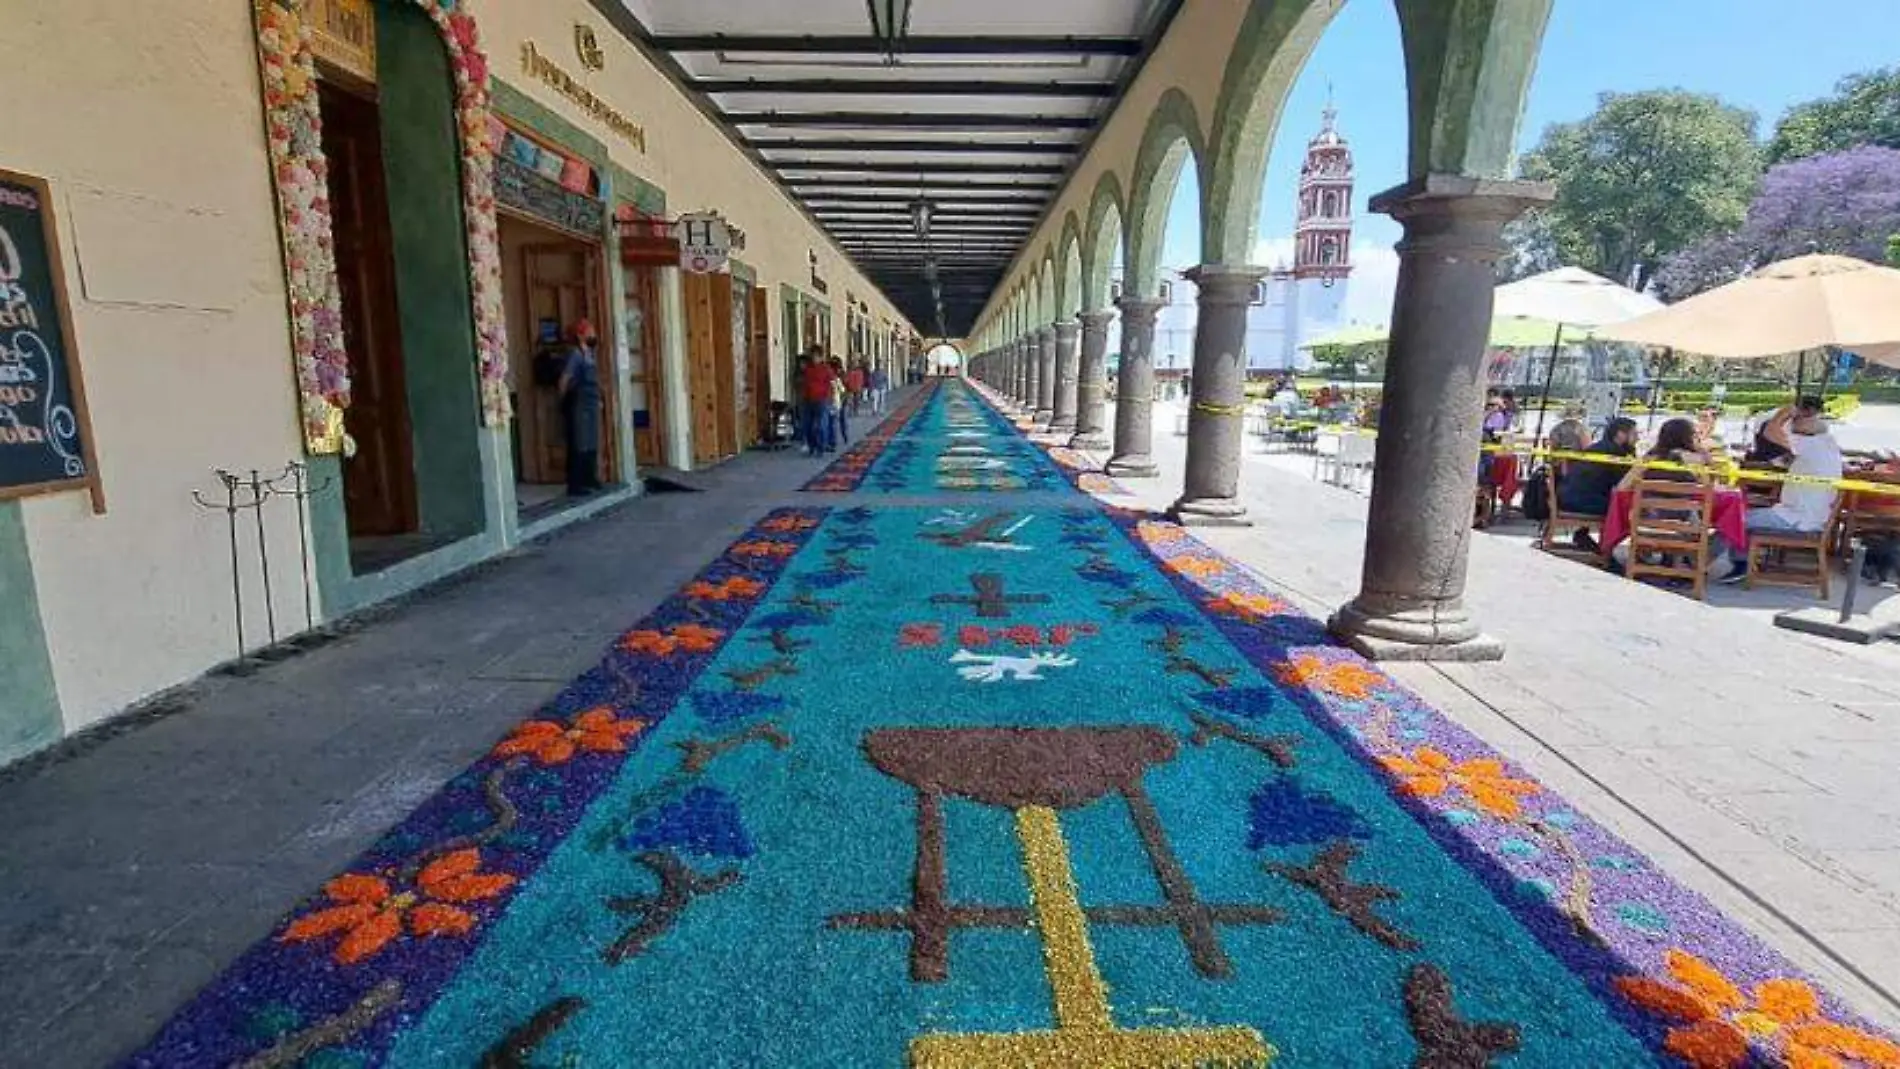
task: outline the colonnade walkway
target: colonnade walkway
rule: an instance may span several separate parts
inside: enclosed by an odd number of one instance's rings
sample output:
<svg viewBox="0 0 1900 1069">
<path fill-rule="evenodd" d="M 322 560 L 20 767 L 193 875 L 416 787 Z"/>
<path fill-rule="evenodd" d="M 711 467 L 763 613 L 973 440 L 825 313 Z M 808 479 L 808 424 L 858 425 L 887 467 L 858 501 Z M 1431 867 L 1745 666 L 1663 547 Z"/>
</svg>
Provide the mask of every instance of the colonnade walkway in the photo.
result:
<svg viewBox="0 0 1900 1069">
<path fill-rule="evenodd" d="M 893 415 L 826 470 L 788 457 L 751 459 L 717 476 L 721 488 L 641 502 L 256 678 L 210 683 L 192 707 L 0 784 L 13 838 L 0 890 L 0 949 L 29 995 L 0 1016 L 0 1047 L 26 1064 L 241 1065 L 1427 1066 L 1734 1065 L 1900 1065 L 1900 1045 L 1590 815 L 1356 654 L 1238 564 L 1154 513 L 1069 451 L 1035 449 L 977 387 L 951 380 L 900 397 Z M 102 969 L 81 1000 L 53 1006 L 58 968 Z"/>
</svg>

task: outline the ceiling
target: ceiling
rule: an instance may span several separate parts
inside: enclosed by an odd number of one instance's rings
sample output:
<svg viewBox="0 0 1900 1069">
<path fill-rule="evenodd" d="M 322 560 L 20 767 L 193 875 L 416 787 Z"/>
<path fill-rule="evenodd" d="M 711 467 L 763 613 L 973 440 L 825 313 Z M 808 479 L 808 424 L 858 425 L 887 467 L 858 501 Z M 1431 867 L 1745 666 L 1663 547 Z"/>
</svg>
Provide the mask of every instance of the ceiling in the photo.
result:
<svg viewBox="0 0 1900 1069">
<path fill-rule="evenodd" d="M 1181 4 L 1174 0 L 594 0 L 622 30 L 639 39 L 779 181 L 921 332 L 950 337 L 964 336 L 1124 88 Z M 918 204 L 928 205 L 927 235 L 920 231 Z"/>
</svg>

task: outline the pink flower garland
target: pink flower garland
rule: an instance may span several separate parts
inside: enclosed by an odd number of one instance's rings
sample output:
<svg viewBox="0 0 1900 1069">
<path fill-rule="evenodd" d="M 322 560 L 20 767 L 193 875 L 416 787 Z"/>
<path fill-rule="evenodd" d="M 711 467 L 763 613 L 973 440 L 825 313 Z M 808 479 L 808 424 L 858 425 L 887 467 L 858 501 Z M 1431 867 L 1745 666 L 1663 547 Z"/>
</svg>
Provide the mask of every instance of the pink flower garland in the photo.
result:
<svg viewBox="0 0 1900 1069">
<path fill-rule="evenodd" d="M 349 367 L 343 339 L 341 310 L 311 32 L 304 15 L 304 0 L 256 0 L 256 24 L 269 153 L 277 195 L 291 319 L 293 352 L 306 448 L 311 455 L 346 450 L 340 412 L 350 404 Z M 474 20 L 465 13 L 451 13 L 455 0 L 414 0 L 440 27 L 455 76 L 474 322 L 476 328 L 484 426 L 503 426 L 511 416 L 506 386 L 505 329 L 500 288 L 500 260 L 488 126 L 488 68 Z"/>
</svg>

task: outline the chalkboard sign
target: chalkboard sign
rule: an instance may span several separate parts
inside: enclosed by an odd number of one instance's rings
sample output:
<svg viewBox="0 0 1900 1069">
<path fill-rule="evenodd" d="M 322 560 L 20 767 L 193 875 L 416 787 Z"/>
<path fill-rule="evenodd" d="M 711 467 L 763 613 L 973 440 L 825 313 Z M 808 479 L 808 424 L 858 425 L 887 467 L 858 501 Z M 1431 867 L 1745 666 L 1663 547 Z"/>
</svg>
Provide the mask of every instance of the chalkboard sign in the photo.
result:
<svg viewBox="0 0 1900 1069">
<path fill-rule="evenodd" d="M 83 386 L 79 376 L 52 199 L 44 180 L 0 169 L 0 499 L 89 487 L 95 511 L 104 512 L 103 496 L 92 451 Z"/>
<path fill-rule="evenodd" d="M 603 230 L 604 208 L 602 202 L 589 196 L 566 189 L 560 183 L 502 154 L 494 159 L 494 182 L 498 204 L 565 231 L 597 240 Z"/>
</svg>

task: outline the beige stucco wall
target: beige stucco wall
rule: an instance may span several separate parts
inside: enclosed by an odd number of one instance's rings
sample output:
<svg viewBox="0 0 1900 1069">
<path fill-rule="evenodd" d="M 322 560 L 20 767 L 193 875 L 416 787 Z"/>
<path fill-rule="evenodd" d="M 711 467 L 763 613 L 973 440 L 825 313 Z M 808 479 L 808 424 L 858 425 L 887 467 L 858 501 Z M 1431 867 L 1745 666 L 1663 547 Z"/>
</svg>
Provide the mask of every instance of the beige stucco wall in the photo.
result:
<svg viewBox="0 0 1900 1069">
<path fill-rule="evenodd" d="M 189 492 L 214 488 L 211 468 L 276 468 L 300 454 L 282 284 L 247 3 L 202 1 L 6 0 L 0 6 L 0 166 L 41 175 L 53 183 L 80 360 L 109 511 L 94 517 L 83 492 L 31 498 L 22 505 L 44 624 L 68 731 L 104 717 L 144 695 L 192 676 L 232 653 L 232 606 L 224 518 L 193 507 Z M 294 513 L 282 504 L 270 514 L 278 619 L 303 616 Z M 249 626 L 261 637 L 264 626 L 257 576 L 246 568 Z M 255 535 L 245 530 L 247 560 Z"/>
<path fill-rule="evenodd" d="M 851 264 L 823 232 L 811 224 L 784 192 L 731 143 L 661 71 L 609 26 L 585 0 L 469 0 L 495 74 L 606 144 L 618 164 L 667 191 L 669 214 L 715 209 L 745 232 L 748 246 L 741 255 L 770 295 L 774 395 L 784 397 L 784 339 L 779 287 L 782 282 L 810 294 L 810 253 L 817 253 L 819 274 L 828 282 L 833 352 L 847 352 L 846 292 L 869 303 L 873 321 L 908 322 Z M 558 92 L 523 71 L 520 47 L 528 41 L 597 97 L 645 128 L 646 151 L 644 155 Z M 582 68 L 574 44 L 576 23 L 592 27 L 605 55 L 605 69 L 592 73 Z"/>
</svg>

